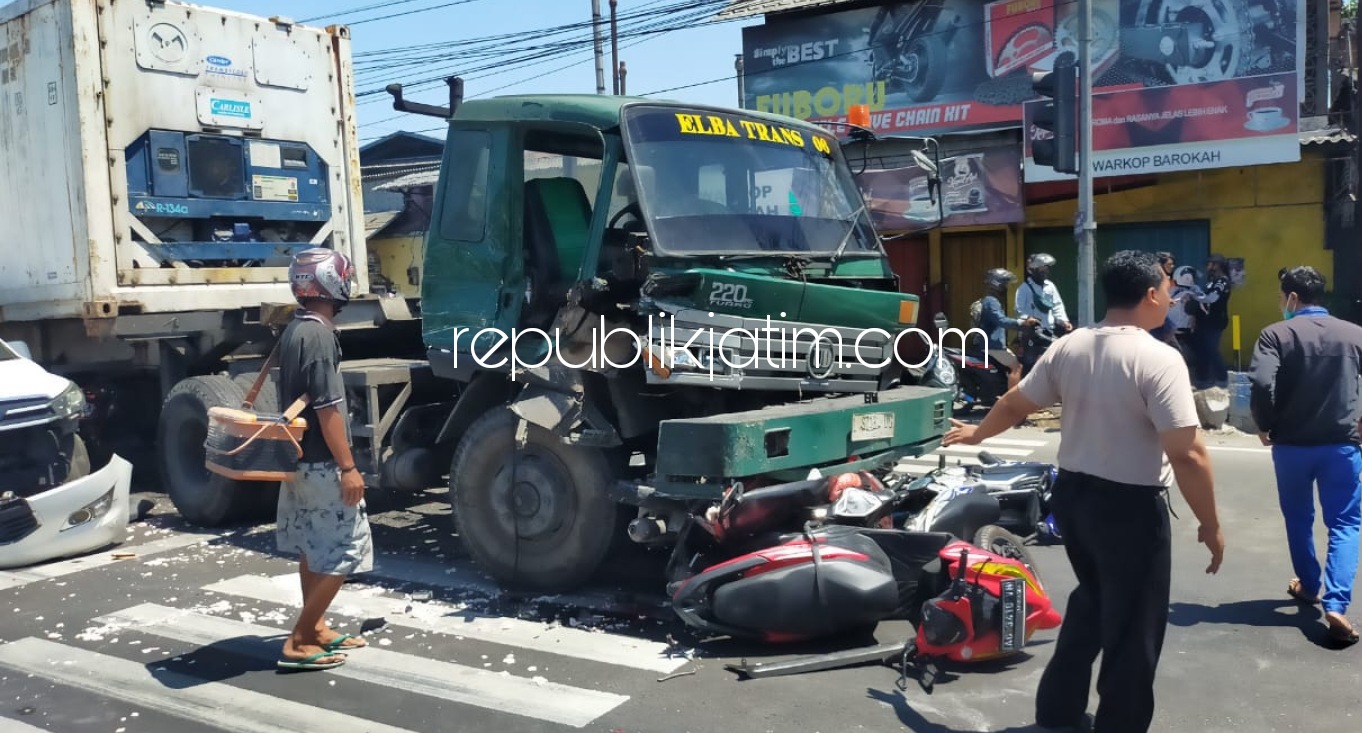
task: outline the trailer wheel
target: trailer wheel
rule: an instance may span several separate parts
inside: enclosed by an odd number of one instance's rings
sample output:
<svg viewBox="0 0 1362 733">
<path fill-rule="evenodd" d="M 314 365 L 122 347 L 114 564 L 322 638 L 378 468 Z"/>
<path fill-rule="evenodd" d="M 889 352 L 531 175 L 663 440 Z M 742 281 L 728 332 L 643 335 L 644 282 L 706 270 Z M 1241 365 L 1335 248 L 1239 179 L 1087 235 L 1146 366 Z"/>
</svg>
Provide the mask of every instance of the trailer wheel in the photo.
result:
<svg viewBox="0 0 1362 733">
<path fill-rule="evenodd" d="M 1020 561 L 1039 579 L 1039 573 L 1032 558 L 1026 548 L 1022 539 L 1013 533 L 997 525 L 986 525 L 978 530 L 974 539 L 974 544 L 980 548 L 1001 556 Z"/>
<path fill-rule="evenodd" d="M 172 388 L 163 404 L 158 426 L 157 446 L 162 483 L 171 501 L 184 519 L 197 526 L 215 527 L 248 519 L 260 509 L 269 487 L 259 483 L 233 481 L 206 470 L 204 444 L 207 434 L 209 409 L 216 406 L 239 407 L 244 398 L 242 390 L 228 376 L 212 375 L 195 377 L 181 381 Z"/>
<path fill-rule="evenodd" d="M 536 425 L 526 424 L 525 446 L 516 448 L 516 433 L 521 419 L 507 407 L 498 407 L 481 416 L 469 427 L 456 452 L 451 470 L 451 499 L 455 528 L 468 553 L 502 585 L 541 592 L 565 591 L 581 585 L 595 573 L 607 555 L 616 526 L 617 506 L 605 490 L 613 478 L 606 457 L 599 450 L 567 445 Z"/>
</svg>

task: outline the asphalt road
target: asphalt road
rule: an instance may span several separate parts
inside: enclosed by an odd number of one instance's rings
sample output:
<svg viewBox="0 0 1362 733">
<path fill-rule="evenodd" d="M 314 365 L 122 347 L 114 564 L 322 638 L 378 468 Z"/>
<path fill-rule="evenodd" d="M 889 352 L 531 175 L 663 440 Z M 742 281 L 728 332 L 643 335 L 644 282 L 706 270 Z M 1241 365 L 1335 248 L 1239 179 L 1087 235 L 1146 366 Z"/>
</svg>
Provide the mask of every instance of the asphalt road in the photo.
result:
<svg viewBox="0 0 1362 733">
<path fill-rule="evenodd" d="M 120 558 L 107 551 L 0 576 L 0 731 L 179 733 L 188 730 L 267 731 L 797 731 L 1028 731 L 1034 690 L 1056 632 L 1038 633 L 1025 656 L 994 666 L 951 669 L 930 697 L 912 684 L 900 692 L 895 670 L 875 665 L 780 678 L 740 681 L 724 664 L 832 648 L 764 649 L 730 643 L 697 644 L 658 604 L 659 557 L 642 554 L 621 560 L 603 585 L 571 597 L 517 598 L 501 595 L 470 566 L 447 536 L 447 514 L 437 493 L 398 501 L 370 498 L 380 553 L 377 571 L 345 586 L 331 621 L 345 632 L 367 627 L 372 647 L 352 653 L 349 665 L 329 672 L 281 675 L 272 666 L 298 594 L 292 564 L 273 554 L 272 526 L 209 533 L 186 529 L 163 499 L 153 516 L 131 528 Z M 1290 573 L 1271 475 L 1270 455 L 1250 436 L 1210 436 L 1228 550 L 1220 575 L 1205 576 L 1206 555 L 1184 502 L 1176 500 L 1173 612 L 1158 683 L 1156 731 L 1330 731 L 1353 726 L 1362 682 L 1357 649 L 1329 649 L 1319 613 L 1299 607 L 1283 592 Z M 1029 429 L 1010 432 L 988 447 L 1003 458 L 1053 459 L 1058 433 Z M 1033 555 L 1061 610 L 1073 582 L 1061 547 L 1033 547 Z M 905 640 L 907 624 L 886 622 L 876 633 L 881 642 Z"/>
</svg>

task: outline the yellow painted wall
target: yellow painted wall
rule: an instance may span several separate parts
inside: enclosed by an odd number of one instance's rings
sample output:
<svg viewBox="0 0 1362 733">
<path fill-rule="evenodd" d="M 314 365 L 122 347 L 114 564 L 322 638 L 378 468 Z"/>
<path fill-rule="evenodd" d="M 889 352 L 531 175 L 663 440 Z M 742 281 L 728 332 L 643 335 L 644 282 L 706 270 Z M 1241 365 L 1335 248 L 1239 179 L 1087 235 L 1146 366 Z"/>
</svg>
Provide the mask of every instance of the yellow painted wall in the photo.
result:
<svg viewBox="0 0 1362 733">
<path fill-rule="evenodd" d="M 413 298 L 420 298 L 420 286 L 411 282 L 408 272 L 409 267 L 422 268 L 422 263 L 425 234 L 388 237 L 369 240 L 368 247 L 379 257 L 380 273 L 392 281 L 398 293 L 404 297 Z"/>
<path fill-rule="evenodd" d="M 1333 255 L 1323 247 L 1325 231 L 1324 198 L 1325 160 L 1307 152 L 1300 163 L 1211 170 L 1165 175 L 1155 186 L 1095 196 L 1096 219 L 1099 230 L 1103 223 L 1129 223 L 1199 219 L 1210 220 L 1210 251 L 1229 257 L 1244 257 L 1245 284 L 1231 294 L 1230 315 L 1240 317 L 1243 366 L 1247 368 L 1253 344 L 1262 328 L 1281 318 L 1278 303 L 1279 286 L 1276 275 L 1280 268 L 1307 264 L 1319 270 L 1333 289 Z M 1073 227 L 1077 201 L 1068 200 L 1027 207 L 1026 222 L 1029 227 Z M 1226 330 L 1222 346 L 1230 368 L 1234 369 L 1230 328 Z M 1187 263 L 1196 266 L 1200 271 L 1205 263 Z"/>
</svg>

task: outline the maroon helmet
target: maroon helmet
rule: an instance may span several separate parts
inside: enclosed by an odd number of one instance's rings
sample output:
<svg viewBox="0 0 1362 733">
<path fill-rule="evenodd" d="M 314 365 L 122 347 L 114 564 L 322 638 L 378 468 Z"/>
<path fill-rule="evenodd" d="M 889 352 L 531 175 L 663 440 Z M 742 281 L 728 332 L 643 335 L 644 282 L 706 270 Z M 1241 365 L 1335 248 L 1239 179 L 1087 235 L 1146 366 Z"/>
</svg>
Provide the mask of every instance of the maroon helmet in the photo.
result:
<svg viewBox="0 0 1362 733">
<path fill-rule="evenodd" d="M 351 260 L 340 252 L 325 248 L 311 248 L 296 254 L 289 268 L 289 280 L 294 297 L 301 302 L 307 299 L 319 299 L 333 301 L 343 304 L 349 302 L 354 269 Z"/>
</svg>

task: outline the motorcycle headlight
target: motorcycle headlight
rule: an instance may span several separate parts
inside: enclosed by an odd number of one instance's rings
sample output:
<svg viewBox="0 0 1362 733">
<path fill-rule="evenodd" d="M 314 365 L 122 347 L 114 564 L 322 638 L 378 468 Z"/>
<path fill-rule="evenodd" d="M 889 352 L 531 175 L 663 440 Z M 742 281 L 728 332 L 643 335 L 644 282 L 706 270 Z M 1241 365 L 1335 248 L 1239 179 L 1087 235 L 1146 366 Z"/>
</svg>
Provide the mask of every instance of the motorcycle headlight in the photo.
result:
<svg viewBox="0 0 1362 733">
<path fill-rule="evenodd" d="M 109 512 L 113 505 L 114 495 L 114 489 L 112 488 L 99 498 L 74 512 L 69 516 L 61 531 L 65 531 L 100 519 Z"/>
<path fill-rule="evenodd" d="M 84 393 L 76 384 L 72 383 L 50 403 L 51 408 L 56 415 L 61 418 L 79 417 L 84 414 L 86 403 Z"/>
<path fill-rule="evenodd" d="M 957 380 L 957 374 L 953 365 L 949 360 L 942 358 L 937 361 L 936 373 L 939 380 L 944 386 L 950 386 L 955 384 Z"/>
</svg>

